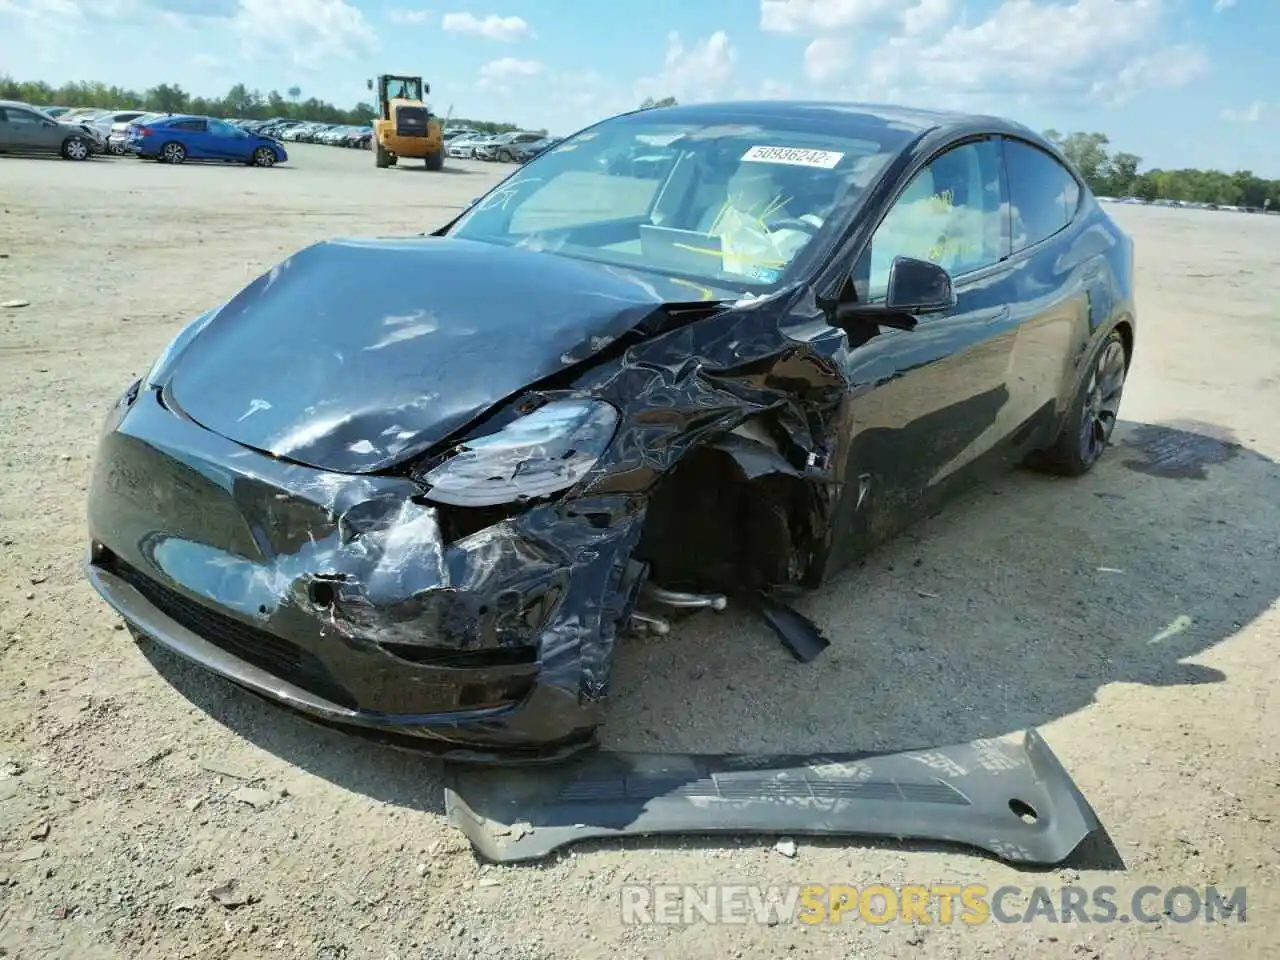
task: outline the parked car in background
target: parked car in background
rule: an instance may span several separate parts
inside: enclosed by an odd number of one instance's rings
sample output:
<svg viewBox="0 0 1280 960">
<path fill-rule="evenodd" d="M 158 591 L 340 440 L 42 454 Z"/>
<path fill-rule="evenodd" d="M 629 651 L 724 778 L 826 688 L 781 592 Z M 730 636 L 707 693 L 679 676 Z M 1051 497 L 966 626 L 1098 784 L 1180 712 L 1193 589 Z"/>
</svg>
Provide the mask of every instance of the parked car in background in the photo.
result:
<svg viewBox="0 0 1280 960">
<path fill-rule="evenodd" d="M 561 142 L 559 138 L 544 137 L 535 141 L 513 144 L 512 153 L 514 161 L 520 163 L 526 163 L 543 152 Z"/>
<path fill-rule="evenodd" d="M 64 122 L 84 122 L 104 112 L 102 108 L 92 107 L 87 108 L 74 108 L 66 111 L 60 115 L 57 119 Z"/>
<path fill-rule="evenodd" d="M 168 115 L 159 113 L 142 113 L 131 115 L 124 119 L 119 119 L 112 123 L 106 137 L 106 144 L 107 152 L 114 155 L 123 155 L 129 152 L 127 146 L 129 127 L 135 123 L 143 124 L 161 119 Z"/>
<path fill-rule="evenodd" d="M 56 153 L 69 160 L 82 161 L 106 148 L 93 129 L 74 122 L 66 122 L 52 117 L 32 105 L 16 101 L 0 101 L 0 151 L 18 153 Z"/>
<path fill-rule="evenodd" d="M 481 146 L 477 147 L 475 155 L 477 159 L 511 162 L 515 161 L 515 150 L 517 146 L 534 142 L 545 137 L 543 133 L 521 132 L 511 132 L 499 135 Z"/>
<path fill-rule="evenodd" d="M 69 112 L 72 108 L 61 106 L 49 106 L 40 108 L 44 113 L 56 119 L 61 117 L 65 113 Z"/>
<path fill-rule="evenodd" d="M 243 163 L 263 167 L 270 167 L 287 161 L 288 156 L 280 140 L 250 132 L 220 119 L 200 116 L 172 115 L 144 124 L 135 123 L 130 126 L 126 148 L 140 157 L 170 163 L 181 163 L 189 159 Z"/>
<path fill-rule="evenodd" d="M 447 156 L 455 158 L 468 159 L 473 158 L 476 145 L 484 139 L 483 135 L 470 133 L 468 134 L 461 134 L 447 142 L 445 146 Z"/>
<path fill-rule="evenodd" d="M 105 111 L 83 122 L 92 127 L 98 132 L 106 147 L 108 152 L 116 152 L 111 150 L 111 134 L 117 123 L 129 123 L 146 114 L 146 111 L 136 110 L 128 110 L 124 111 Z M 122 148 L 119 152 L 123 152 Z"/>
</svg>

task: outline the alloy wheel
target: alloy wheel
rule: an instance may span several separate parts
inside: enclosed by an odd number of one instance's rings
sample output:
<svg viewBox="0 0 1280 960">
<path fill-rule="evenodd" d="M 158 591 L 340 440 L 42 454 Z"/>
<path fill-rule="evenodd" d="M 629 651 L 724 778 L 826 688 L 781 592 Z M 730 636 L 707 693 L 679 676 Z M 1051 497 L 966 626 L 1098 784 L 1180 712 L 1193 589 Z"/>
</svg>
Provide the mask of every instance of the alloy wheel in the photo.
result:
<svg viewBox="0 0 1280 960">
<path fill-rule="evenodd" d="M 1084 408 L 1080 426 L 1079 451 L 1081 458 L 1090 463 L 1100 457 L 1115 427 L 1126 374 L 1126 362 L 1124 346 L 1119 340 L 1111 340 L 1099 356 L 1092 371 L 1083 399 Z"/>
<path fill-rule="evenodd" d="M 66 154 L 69 159 L 78 161 L 86 159 L 89 154 L 89 147 L 84 141 L 78 138 L 73 138 L 66 143 Z"/>
</svg>

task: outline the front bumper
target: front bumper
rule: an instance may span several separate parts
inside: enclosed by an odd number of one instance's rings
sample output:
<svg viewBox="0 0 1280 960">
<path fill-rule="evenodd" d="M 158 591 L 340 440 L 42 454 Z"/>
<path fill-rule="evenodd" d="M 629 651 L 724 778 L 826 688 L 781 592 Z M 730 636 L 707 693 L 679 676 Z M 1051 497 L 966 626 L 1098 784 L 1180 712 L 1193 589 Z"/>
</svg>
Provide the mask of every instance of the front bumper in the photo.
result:
<svg viewBox="0 0 1280 960">
<path fill-rule="evenodd" d="M 362 728 L 461 758 L 554 759 L 592 743 L 607 682 L 615 624 L 624 619 L 639 587 L 640 571 L 629 560 L 643 514 L 624 503 L 599 502 L 569 510 L 550 503 L 476 529 L 461 530 L 415 499 L 420 490 L 406 477 L 334 475 L 257 455 L 165 409 L 156 391 L 148 390 L 114 408 L 100 442 L 90 493 L 88 579 L 101 596 L 139 633 L 237 684 L 325 722 Z M 606 530 L 598 525 L 602 510 L 616 517 Z"/>
</svg>

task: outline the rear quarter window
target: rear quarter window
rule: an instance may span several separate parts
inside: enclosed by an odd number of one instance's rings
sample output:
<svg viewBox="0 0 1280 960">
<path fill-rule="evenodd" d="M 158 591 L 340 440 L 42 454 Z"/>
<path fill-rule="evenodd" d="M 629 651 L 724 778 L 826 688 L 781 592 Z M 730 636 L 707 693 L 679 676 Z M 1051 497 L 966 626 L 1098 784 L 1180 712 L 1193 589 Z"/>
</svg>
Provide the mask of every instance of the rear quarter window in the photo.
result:
<svg viewBox="0 0 1280 960">
<path fill-rule="evenodd" d="M 1012 224 L 1012 251 L 1016 252 L 1044 240 L 1061 230 L 1073 219 L 1080 201 L 1080 187 L 1073 175 L 1057 159 L 1039 148 L 1018 140 L 1006 139 L 1004 146 Z"/>
</svg>

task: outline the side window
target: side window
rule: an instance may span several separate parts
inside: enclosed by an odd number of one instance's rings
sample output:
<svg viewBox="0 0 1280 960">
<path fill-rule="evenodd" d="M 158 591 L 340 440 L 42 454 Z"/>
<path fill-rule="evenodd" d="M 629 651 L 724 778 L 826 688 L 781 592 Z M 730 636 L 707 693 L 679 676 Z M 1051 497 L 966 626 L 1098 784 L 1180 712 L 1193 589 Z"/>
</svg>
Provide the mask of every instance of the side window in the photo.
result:
<svg viewBox="0 0 1280 960">
<path fill-rule="evenodd" d="M 178 121 L 169 125 L 171 129 L 193 132 L 203 132 L 206 128 L 206 124 L 204 120 L 188 120 Z"/>
<path fill-rule="evenodd" d="M 863 262 L 854 275 L 859 299 L 878 299 L 886 295 L 889 271 L 895 257 L 904 256 L 936 262 L 955 277 L 995 264 L 1008 254 L 1008 230 L 1001 197 L 1001 155 L 999 139 L 992 138 L 959 146 L 935 158 L 914 177 L 877 228 Z"/>
<path fill-rule="evenodd" d="M 34 114 L 24 110 L 19 110 L 11 107 L 7 109 L 7 116 L 10 123 L 26 126 L 33 126 L 38 125 L 42 122 L 41 118 Z"/>
<path fill-rule="evenodd" d="M 1064 228 L 1074 216 L 1080 197 L 1079 185 L 1071 173 L 1049 154 L 1035 147 L 1017 140 L 1006 139 L 1004 148 L 1009 187 L 1013 240 L 1012 248 L 1015 252 L 1039 242 Z"/>
<path fill-rule="evenodd" d="M 231 138 L 237 136 L 237 129 L 230 124 L 217 120 L 208 121 L 209 132 L 218 137 L 227 138 Z"/>
</svg>

